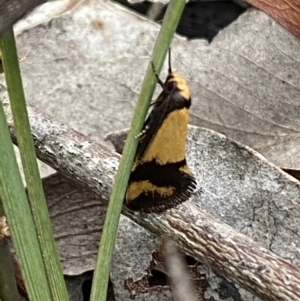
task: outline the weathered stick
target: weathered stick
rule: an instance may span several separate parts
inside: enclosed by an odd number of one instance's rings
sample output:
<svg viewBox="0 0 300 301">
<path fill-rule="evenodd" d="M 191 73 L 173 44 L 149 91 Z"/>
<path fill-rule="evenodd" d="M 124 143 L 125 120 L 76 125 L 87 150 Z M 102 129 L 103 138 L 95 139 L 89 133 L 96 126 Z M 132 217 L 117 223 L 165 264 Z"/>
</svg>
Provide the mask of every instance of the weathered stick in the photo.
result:
<svg viewBox="0 0 300 301">
<path fill-rule="evenodd" d="M 209 265 L 218 272 L 264 300 L 300 300 L 300 269 L 277 255 L 259 246 L 249 238 L 204 212 L 190 202 L 185 202 L 184 204 L 163 214 L 146 214 L 142 216 L 129 212 L 125 207 L 123 213 L 146 228 L 160 236 L 166 234 L 176 241 L 181 249 L 198 260 Z M 41 160 L 66 176 L 89 188 L 103 200 L 107 201 L 109 196 L 118 164 L 119 156 L 80 133 L 48 118 L 29 107 L 28 109 L 37 155 Z M 16 141 L 10 108 L 6 103 L 4 107 L 13 140 Z"/>
</svg>

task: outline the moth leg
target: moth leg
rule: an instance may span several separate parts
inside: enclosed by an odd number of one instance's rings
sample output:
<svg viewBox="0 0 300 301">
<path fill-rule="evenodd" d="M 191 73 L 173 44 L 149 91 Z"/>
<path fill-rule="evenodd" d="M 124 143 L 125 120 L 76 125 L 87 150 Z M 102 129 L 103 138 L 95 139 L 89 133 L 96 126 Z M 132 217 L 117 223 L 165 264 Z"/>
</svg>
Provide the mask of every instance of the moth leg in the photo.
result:
<svg viewBox="0 0 300 301">
<path fill-rule="evenodd" d="M 9 228 L 7 224 L 7 221 L 5 216 L 0 216 L 0 242 L 3 238 L 11 236 L 9 234 Z"/>
<path fill-rule="evenodd" d="M 146 133 L 149 128 L 149 125 L 146 125 L 141 132 L 136 135 L 135 138 L 136 139 L 142 140 L 144 137 Z"/>
<path fill-rule="evenodd" d="M 157 73 L 154 65 L 152 61 L 151 63 L 153 71 L 154 74 L 157 80 L 157 81 L 162 88 L 165 92 L 169 92 L 168 91 L 165 85 L 161 79 L 159 77 Z"/>
</svg>

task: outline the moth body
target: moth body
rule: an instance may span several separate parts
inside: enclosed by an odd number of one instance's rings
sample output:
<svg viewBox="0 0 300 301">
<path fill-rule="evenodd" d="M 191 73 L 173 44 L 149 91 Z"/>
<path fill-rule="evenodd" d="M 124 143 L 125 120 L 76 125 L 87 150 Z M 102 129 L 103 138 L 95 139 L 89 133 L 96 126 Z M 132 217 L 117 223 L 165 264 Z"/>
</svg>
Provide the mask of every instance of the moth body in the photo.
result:
<svg viewBox="0 0 300 301">
<path fill-rule="evenodd" d="M 126 205 L 132 210 L 147 212 L 161 212 L 174 207 L 179 204 L 189 199 L 196 186 L 196 181 L 186 163 L 185 154 L 188 121 L 189 115 L 188 110 L 191 104 L 190 90 L 184 78 L 177 73 L 170 71 L 163 86 L 163 90 L 155 102 L 152 110 L 145 122 L 143 129 L 137 137 L 140 139 L 134 163 L 128 184 L 125 200 Z"/>
</svg>

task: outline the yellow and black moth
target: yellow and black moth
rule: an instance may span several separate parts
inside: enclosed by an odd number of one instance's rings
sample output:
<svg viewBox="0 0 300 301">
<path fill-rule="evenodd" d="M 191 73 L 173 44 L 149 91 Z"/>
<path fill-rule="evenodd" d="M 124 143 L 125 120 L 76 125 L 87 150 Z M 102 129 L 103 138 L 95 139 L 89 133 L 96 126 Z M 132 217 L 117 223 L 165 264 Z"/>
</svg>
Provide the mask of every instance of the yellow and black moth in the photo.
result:
<svg viewBox="0 0 300 301">
<path fill-rule="evenodd" d="M 152 111 L 146 120 L 142 131 L 138 136 L 139 142 L 134 163 L 128 184 L 125 198 L 125 202 L 128 208 L 135 211 L 152 212 L 158 213 L 174 207 L 188 199 L 196 187 L 196 181 L 188 167 L 186 162 L 185 155 L 187 132 L 187 127 L 189 116 L 188 110 L 191 104 L 191 100 L 189 88 L 184 78 L 177 73 L 173 72 L 169 64 L 169 73 L 164 83 L 158 79 L 159 84 L 162 86 L 163 90 L 155 102 Z"/>
</svg>

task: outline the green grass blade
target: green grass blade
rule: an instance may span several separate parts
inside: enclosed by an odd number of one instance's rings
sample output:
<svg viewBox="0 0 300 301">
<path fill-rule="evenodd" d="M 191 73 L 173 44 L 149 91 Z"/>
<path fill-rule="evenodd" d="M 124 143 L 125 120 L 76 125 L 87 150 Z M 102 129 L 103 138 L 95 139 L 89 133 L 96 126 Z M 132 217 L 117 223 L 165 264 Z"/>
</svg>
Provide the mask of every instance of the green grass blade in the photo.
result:
<svg viewBox="0 0 300 301">
<path fill-rule="evenodd" d="M 41 251 L 48 282 L 53 300 L 67 301 L 69 299 L 63 276 L 53 235 L 45 197 L 39 172 L 36 158 L 33 140 L 31 134 L 22 82 L 13 31 L 11 30 L 3 36 L 0 41 L 0 45 L 4 69 L 13 116 L 22 163 L 26 181 L 28 194 L 32 213 Z"/>
<path fill-rule="evenodd" d="M 1 237 L 1 230 L 0 232 L 0 300 L 7 301 L 14 301 L 19 299 L 19 296 L 15 277 L 13 267 L 12 261 L 10 253 L 8 241 L 5 237 Z M 0 196 L 0 218 L 4 216 L 4 210 Z"/>
<path fill-rule="evenodd" d="M 5 238 L 3 239 L 0 238 L 0 300 L 7 301 L 12 301 L 19 300 L 19 296 L 15 278 L 12 262 L 9 247 L 9 245 Z"/>
<path fill-rule="evenodd" d="M 141 131 L 156 84 L 156 79 L 153 73 L 151 62 L 153 62 L 157 72 L 159 74 L 161 70 L 172 39 L 185 5 L 185 0 L 171 0 L 168 6 L 161 29 L 159 33 L 149 65 L 144 80 L 131 126 L 124 148 L 115 182 L 110 199 L 100 244 L 96 266 L 94 274 L 90 301 L 106 301 L 107 288 L 112 257 L 120 215 L 125 193 L 127 184 L 131 170 L 138 142 L 135 136 Z"/>
<path fill-rule="evenodd" d="M 43 264 L 36 233 L 25 191 L 18 168 L 4 113 L 2 104 L 0 102 L 0 191 L 0 195 L 5 213 L 8 221 L 10 232 L 12 236 L 14 245 L 21 268 L 23 278 L 30 301 L 50 301 L 51 299 Z"/>
</svg>

